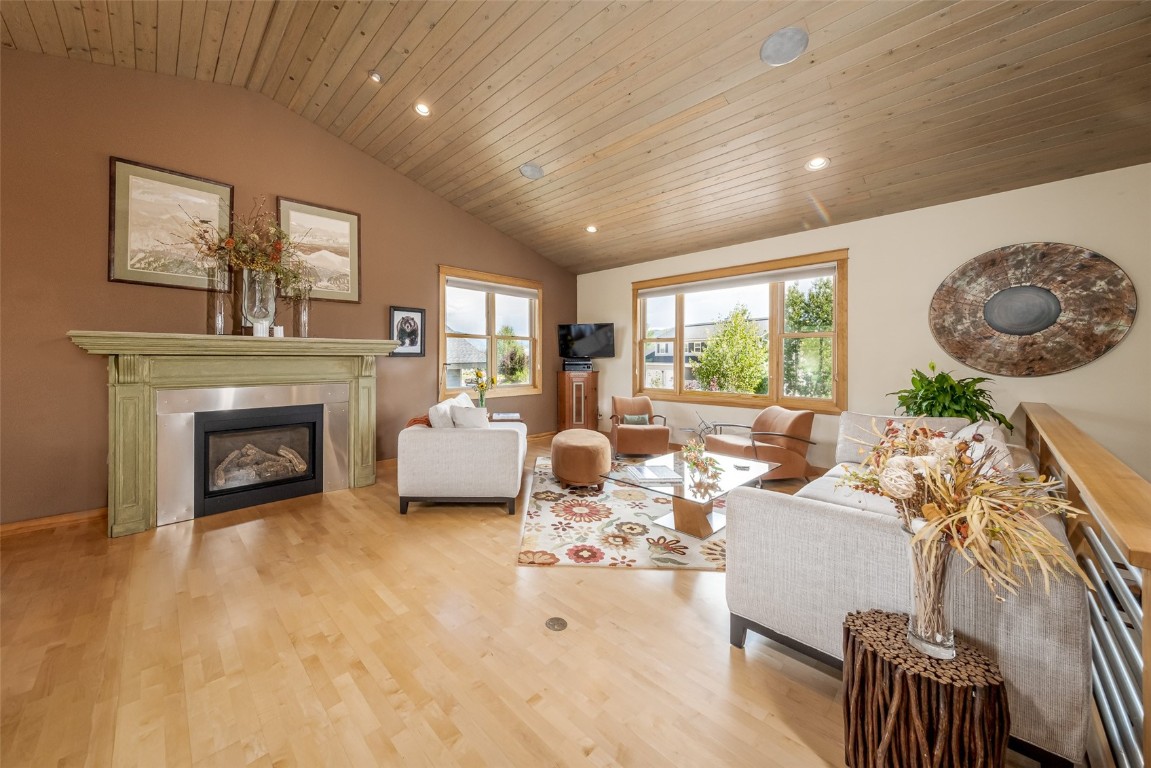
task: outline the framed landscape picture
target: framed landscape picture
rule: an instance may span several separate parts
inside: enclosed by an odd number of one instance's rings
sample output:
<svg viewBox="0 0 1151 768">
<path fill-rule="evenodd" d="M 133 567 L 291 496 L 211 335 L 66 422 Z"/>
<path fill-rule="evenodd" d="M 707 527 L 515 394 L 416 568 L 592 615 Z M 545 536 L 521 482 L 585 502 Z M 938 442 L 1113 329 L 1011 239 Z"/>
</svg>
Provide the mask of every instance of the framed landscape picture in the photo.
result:
<svg viewBox="0 0 1151 768">
<path fill-rule="evenodd" d="M 395 348 L 391 354 L 395 356 L 425 356 L 426 351 L 425 328 L 425 309 L 390 306 L 390 325 L 392 333 L 391 338 L 399 342 L 399 346 Z"/>
<path fill-rule="evenodd" d="M 194 226 L 207 224 L 226 234 L 230 230 L 233 196 L 231 185 L 112 157 L 110 161 L 110 193 L 109 280 L 204 290 L 208 289 L 207 277 L 190 242 Z"/>
<path fill-rule="evenodd" d="M 359 220 L 358 214 L 282 198 L 278 200 L 280 227 L 285 230 L 309 266 L 315 282 L 311 295 L 311 299 L 353 302 L 360 303 Z"/>
</svg>

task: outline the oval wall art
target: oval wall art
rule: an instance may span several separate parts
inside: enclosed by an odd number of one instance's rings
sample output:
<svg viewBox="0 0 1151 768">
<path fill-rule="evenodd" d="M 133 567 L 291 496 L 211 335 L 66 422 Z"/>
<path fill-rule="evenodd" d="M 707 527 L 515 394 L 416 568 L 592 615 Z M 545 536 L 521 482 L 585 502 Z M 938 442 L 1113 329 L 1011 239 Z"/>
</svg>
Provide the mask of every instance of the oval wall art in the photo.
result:
<svg viewBox="0 0 1151 768">
<path fill-rule="evenodd" d="M 1097 359 L 1124 339 L 1135 319 L 1137 308 L 1135 288 L 1127 274 L 1111 260 L 1086 248 L 1060 243 L 1040 242 L 1005 246 L 983 253 L 960 266 L 939 285 L 929 308 L 929 323 L 935 339 L 951 357 L 977 370 L 1005 376 L 1043 376 L 1071 370 Z"/>
</svg>

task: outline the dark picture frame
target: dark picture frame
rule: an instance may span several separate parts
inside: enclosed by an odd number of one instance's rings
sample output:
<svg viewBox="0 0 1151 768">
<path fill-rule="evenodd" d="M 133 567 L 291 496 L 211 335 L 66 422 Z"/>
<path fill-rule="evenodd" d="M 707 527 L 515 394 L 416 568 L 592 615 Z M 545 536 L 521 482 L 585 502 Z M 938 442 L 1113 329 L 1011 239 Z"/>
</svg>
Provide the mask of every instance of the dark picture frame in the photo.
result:
<svg viewBox="0 0 1151 768">
<path fill-rule="evenodd" d="M 317 277 L 310 295 L 312 300 L 321 300 L 360 303 L 360 247 L 359 214 L 277 196 L 279 226 L 287 233 Z"/>
<path fill-rule="evenodd" d="M 425 309 L 415 308 L 392 306 L 389 309 L 389 323 L 391 330 L 391 338 L 400 342 L 400 346 L 394 349 L 391 355 L 400 356 L 422 357 L 426 355 L 426 340 Z"/>
<path fill-rule="evenodd" d="M 223 234 L 231 232 L 233 185 L 112 156 L 110 162 L 109 242 L 109 281 L 156 285 L 197 290 L 209 290 L 208 278 L 190 241 L 196 224 L 208 223 Z"/>
</svg>

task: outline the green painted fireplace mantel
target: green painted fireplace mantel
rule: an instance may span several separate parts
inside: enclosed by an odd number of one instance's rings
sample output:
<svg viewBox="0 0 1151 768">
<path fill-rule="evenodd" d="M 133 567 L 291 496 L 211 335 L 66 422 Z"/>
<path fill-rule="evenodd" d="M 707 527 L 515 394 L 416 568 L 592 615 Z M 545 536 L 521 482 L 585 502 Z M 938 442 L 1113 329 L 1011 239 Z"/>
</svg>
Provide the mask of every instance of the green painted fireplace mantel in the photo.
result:
<svg viewBox="0 0 1151 768">
<path fill-rule="evenodd" d="M 110 537 L 145 531 L 156 526 L 156 391 L 166 389 L 282 385 L 345 382 L 349 385 L 349 485 L 354 488 L 375 483 L 375 357 L 389 354 L 398 344 L 390 340 L 270 338 L 132 332 L 71 331 L 67 334 L 77 346 L 92 354 L 108 356 L 109 418 L 109 459 L 108 524 Z"/>
</svg>

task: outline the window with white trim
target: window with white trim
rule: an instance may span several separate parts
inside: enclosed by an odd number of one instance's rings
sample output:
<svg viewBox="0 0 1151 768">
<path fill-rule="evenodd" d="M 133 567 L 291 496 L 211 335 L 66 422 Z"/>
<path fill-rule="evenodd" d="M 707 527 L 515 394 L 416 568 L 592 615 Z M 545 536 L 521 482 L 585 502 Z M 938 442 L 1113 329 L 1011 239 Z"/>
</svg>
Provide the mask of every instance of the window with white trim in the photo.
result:
<svg viewBox="0 0 1151 768">
<path fill-rule="evenodd" d="M 495 384 L 486 394 L 486 398 L 541 393 L 541 357 L 540 353 L 542 286 L 540 282 L 440 265 L 441 321 L 440 344 L 441 378 L 441 398 L 462 391 L 470 392 L 478 369 L 489 379 L 495 372 Z"/>
<path fill-rule="evenodd" d="M 633 297 L 636 326 L 634 353 L 637 357 L 635 391 L 657 399 L 759 407 L 775 404 L 834 414 L 846 408 L 846 250 L 633 283 Z"/>
</svg>

